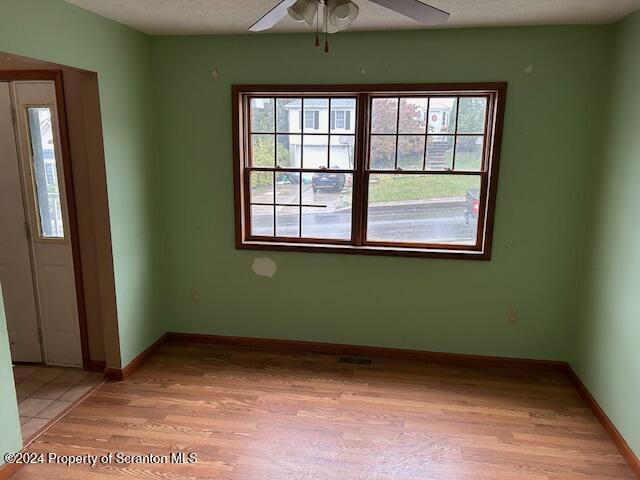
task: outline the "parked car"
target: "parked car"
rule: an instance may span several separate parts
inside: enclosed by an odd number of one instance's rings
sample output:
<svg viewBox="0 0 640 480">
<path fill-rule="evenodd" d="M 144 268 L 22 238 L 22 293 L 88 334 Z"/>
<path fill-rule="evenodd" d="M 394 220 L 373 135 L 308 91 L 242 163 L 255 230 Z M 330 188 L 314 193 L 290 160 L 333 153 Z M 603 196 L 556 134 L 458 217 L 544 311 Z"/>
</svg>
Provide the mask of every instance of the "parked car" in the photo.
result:
<svg viewBox="0 0 640 480">
<path fill-rule="evenodd" d="M 284 172 L 279 172 L 277 178 L 279 183 L 299 184 L 300 174 L 296 173 Z"/>
<path fill-rule="evenodd" d="M 312 179 L 312 186 L 314 194 L 323 189 L 332 190 L 337 192 L 341 192 L 345 186 L 346 180 L 346 175 L 343 173 L 318 172 L 313 174 Z"/>
<path fill-rule="evenodd" d="M 477 220 L 479 212 L 479 205 L 480 201 L 478 189 L 471 189 L 466 192 L 465 220 L 468 225 L 471 219 Z"/>
</svg>

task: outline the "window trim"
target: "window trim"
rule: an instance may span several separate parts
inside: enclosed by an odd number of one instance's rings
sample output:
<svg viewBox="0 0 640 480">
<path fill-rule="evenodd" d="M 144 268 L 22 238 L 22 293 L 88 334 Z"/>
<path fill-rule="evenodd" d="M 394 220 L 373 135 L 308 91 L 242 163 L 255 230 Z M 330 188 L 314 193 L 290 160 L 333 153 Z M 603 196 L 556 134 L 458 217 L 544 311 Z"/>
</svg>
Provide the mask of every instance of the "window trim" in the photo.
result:
<svg viewBox="0 0 640 480">
<path fill-rule="evenodd" d="M 233 144 L 235 216 L 236 249 L 363 254 L 475 260 L 490 260 L 491 256 L 499 166 L 507 88 L 507 82 L 488 83 L 420 84 L 262 85 L 232 85 Z M 488 129 L 485 140 L 485 154 L 486 170 L 480 173 L 481 181 L 481 216 L 478 221 L 477 245 L 419 244 L 366 241 L 367 193 L 365 183 L 372 172 L 367 169 L 368 158 L 370 99 L 376 97 L 407 97 L 435 94 L 439 95 L 464 96 L 488 96 L 487 123 Z M 357 110 L 354 117 L 355 137 L 355 168 L 353 184 L 352 240 L 337 240 L 277 237 L 252 237 L 248 229 L 248 202 L 245 197 L 249 191 L 248 177 L 245 173 L 245 158 L 249 150 L 245 124 L 248 119 L 249 97 L 266 97 L 270 96 L 307 97 L 357 97 Z M 429 174 L 451 174 L 448 170 L 438 171 L 429 171 Z M 401 173 L 412 174 L 408 170 Z"/>
</svg>

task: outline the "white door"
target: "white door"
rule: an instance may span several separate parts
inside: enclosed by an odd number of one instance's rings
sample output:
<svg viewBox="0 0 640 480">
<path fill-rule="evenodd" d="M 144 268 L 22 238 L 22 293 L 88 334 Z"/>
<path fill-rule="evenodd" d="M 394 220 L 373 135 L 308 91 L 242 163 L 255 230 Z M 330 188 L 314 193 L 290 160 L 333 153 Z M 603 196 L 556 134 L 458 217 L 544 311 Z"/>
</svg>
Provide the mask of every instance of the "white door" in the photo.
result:
<svg viewBox="0 0 640 480">
<path fill-rule="evenodd" d="M 55 84 L 51 81 L 12 82 L 13 101 L 18 123 L 17 132 L 22 170 L 23 189 L 31 242 L 32 261 L 44 356 L 47 364 L 74 366 L 82 366 L 82 357 L 72 249 L 70 240 L 63 166 L 56 100 Z"/>
<path fill-rule="evenodd" d="M 18 362 L 42 362 L 41 345 L 37 314 L 28 238 L 28 226 L 25 217 L 16 144 L 9 84 L 5 82 L 0 82 L 0 283 L 3 289 L 5 310 L 11 351 L 12 360 Z"/>
</svg>

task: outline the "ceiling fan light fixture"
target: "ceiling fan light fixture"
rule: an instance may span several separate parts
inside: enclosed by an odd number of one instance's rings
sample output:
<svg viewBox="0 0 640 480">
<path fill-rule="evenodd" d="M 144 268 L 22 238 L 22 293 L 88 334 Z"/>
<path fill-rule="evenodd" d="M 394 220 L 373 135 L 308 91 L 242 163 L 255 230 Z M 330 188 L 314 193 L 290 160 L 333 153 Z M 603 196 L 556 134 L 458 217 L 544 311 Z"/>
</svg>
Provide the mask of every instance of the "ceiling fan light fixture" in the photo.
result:
<svg viewBox="0 0 640 480">
<path fill-rule="evenodd" d="M 340 30 L 347 28 L 352 23 L 357 19 L 359 12 L 359 8 L 357 4 L 350 0 L 328 0 L 329 23 Z"/>
<path fill-rule="evenodd" d="M 311 26 L 318 12 L 318 0 L 297 0 L 292 6 L 287 9 L 289 16 L 298 22 L 306 22 L 310 26 Z"/>
<path fill-rule="evenodd" d="M 322 18 L 322 31 L 325 35 L 325 51 L 328 51 L 328 44 L 327 35 L 347 29 L 358 17 L 359 6 L 352 0 L 279 0 L 277 4 L 257 21 L 249 27 L 250 31 L 258 32 L 270 29 L 283 19 L 288 16 L 299 22 L 303 22 L 312 27 L 315 19 L 316 26 L 316 40 L 315 45 L 319 47 L 320 19 L 320 8 L 323 7 Z M 437 25 L 445 23 L 451 15 L 447 12 L 424 3 L 424 0 L 369 0 L 369 2 L 379 5 L 397 13 L 413 19 L 425 25 Z"/>
</svg>

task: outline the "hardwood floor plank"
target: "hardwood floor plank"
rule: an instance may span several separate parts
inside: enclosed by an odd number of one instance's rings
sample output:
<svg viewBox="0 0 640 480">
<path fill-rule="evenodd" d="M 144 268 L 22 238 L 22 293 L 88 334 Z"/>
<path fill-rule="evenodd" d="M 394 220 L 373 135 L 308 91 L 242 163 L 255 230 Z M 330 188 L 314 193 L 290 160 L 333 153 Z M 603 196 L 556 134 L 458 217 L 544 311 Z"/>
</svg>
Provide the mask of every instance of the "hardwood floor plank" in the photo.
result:
<svg viewBox="0 0 640 480">
<path fill-rule="evenodd" d="M 105 384 L 29 447 L 29 451 L 65 455 L 104 455 L 120 452 L 130 455 L 168 455 L 173 452 L 197 453 L 197 463 L 104 463 L 96 465 L 26 465 L 13 476 L 14 480 L 115 480 L 119 479 L 172 480 L 551 480 L 634 479 L 633 474 L 568 378 L 560 372 L 536 369 L 434 364 L 383 358 L 366 367 L 338 364 L 335 356 L 295 352 L 169 342 L 125 381 Z"/>
</svg>

